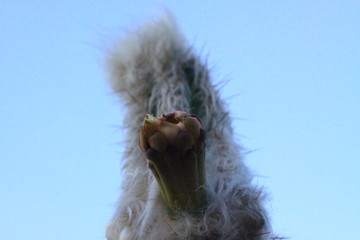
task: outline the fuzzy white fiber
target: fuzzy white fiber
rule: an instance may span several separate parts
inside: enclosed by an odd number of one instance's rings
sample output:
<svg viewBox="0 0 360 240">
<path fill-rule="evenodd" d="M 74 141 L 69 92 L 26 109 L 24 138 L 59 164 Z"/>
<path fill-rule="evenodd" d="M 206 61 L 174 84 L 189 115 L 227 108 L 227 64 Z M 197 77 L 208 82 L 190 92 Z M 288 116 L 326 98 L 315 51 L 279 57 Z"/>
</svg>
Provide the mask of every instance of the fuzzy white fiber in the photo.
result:
<svg viewBox="0 0 360 240">
<path fill-rule="evenodd" d="M 252 184 L 252 176 L 243 162 L 241 148 L 234 140 L 231 120 L 219 95 L 211 83 L 208 69 L 182 36 L 175 21 L 172 16 L 167 15 L 147 23 L 135 31 L 130 33 L 110 52 L 108 62 L 109 77 L 114 91 L 123 101 L 128 110 L 124 120 L 127 127 L 126 151 L 123 162 L 123 170 L 121 192 L 116 212 L 107 229 L 107 240 L 166 240 L 204 239 L 213 240 L 263 240 L 272 238 L 271 229 L 267 215 L 263 207 L 264 193 Z M 139 130 L 145 114 L 150 113 L 154 115 L 166 114 L 177 110 L 185 111 L 198 115 L 202 120 L 206 135 L 206 187 L 209 205 L 204 215 L 196 217 L 186 214 L 176 217 L 169 217 L 159 192 L 157 183 L 148 167 L 145 155 L 139 148 Z"/>
</svg>

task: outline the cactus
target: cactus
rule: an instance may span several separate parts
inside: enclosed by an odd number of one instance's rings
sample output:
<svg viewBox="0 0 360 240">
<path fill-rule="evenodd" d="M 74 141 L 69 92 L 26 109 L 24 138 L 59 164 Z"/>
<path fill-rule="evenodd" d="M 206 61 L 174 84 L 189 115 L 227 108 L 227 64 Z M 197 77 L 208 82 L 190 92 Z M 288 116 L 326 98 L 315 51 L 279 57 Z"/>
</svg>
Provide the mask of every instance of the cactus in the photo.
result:
<svg viewBox="0 0 360 240">
<path fill-rule="evenodd" d="M 234 140 L 230 117 L 218 92 L 211 83 L 210 74 L 205 64 L 183 38 L 173 17 L 168 14 L 161 18 L 148 23 L 125 37 L 109 54 L 109 76 L 114 92 L 118 94 L 127 108 L 124 121 L 127 126 L 126 152 L 124 156 L 121 193 L 116 212 L 107 230 L 107 240 L 177 240 L 190 239 L 263 240 L 271 238 L 271 227 L 263 203 L 264 193 L 251 183 L 252 175 L 244 163 L 241 148 Z"/>
</svg>

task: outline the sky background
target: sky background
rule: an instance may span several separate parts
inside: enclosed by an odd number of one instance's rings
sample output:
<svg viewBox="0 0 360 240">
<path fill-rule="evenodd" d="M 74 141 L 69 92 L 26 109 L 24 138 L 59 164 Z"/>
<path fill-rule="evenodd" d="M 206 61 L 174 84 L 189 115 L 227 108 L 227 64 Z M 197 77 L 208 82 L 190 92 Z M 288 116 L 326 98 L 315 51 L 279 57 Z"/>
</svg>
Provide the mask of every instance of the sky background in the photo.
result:
<svg viewBox="0 0 360 240">
<path fill-rule="evenodd" d="M 186 36 L 200 54 L 209 59 L 214 81 L 231 80 L 220 92 L 231 110 L 237 140 L 253 153 L 246 156 L 246 163 L 257 176 L 253 182 L 265 186 L 270 196 L 268 207 L 275 232 L 296 240 L 354 239 L 360 235 L 360 26 L 360 1 L 311 0 L 296 1 L 288 0 L 246 1 L 239 0 L 211 1 L 122 1 L 14 1 L 2 0 L 0 6 L 0 239 L 13 240 L 75 240 L 84 239 L 104 240 L 106 226 L 113 214 L 121 178 L 120 171 L 120 158 L 123 151 L 121 121 L 124 111 L 107 84 L 104 63 L 107 49 L 127 31 L 135 28 L 147 20 L 160 15 L 164 6 L 173 12 Z"/>
</svg>

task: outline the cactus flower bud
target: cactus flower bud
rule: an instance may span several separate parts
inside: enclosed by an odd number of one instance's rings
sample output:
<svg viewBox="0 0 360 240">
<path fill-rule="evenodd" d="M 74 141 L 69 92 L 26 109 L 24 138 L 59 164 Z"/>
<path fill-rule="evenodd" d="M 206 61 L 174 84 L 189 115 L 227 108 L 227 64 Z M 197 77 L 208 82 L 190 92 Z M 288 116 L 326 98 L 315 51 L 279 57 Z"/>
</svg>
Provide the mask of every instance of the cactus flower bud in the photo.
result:
<svg viewBox="0 0 360 240">
<path fill-rule="evenodd" d="M 196 212 L 204 208 L 206 204 L 206 194 L 203 187 L 205 184 L 205 177 L 204 168 L 205 154 L 204 131 L 202 128 L 201 120 L 197 117 L 181 111 L 176 112 L 156 117 L 148 114 L 145 118 L 140 133 L 140 148 L 145 152 L 148 159 L 150 168 L 159 185 L 162 197 L 166 205 L 173 214 L 181 211 Z"/>
</svg>

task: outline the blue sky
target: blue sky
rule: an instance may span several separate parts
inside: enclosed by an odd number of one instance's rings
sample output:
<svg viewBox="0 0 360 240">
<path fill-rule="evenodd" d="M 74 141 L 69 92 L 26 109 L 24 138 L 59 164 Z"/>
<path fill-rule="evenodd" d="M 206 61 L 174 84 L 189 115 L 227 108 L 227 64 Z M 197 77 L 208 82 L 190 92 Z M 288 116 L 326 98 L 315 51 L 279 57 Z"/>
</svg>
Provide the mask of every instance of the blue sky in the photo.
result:
<svg viewBox="0 0 360 240">
<path fill-rule="evenodd" d="M 203 57 L 207 57 L 213 73 L 213 81 L 231 80 L 221 89 L 233 117 L 238 140 L 249 150 L 254 150 L 245 160 L 257 176 L 254 181 L 268 190 L 271 200 L 268 205 L 275 231 L 282 235 L 301 240 L 324 239 L 352 239 L 359 235 L 360 197 L 360 65 L 360 1 L 286 1 L 282 0 L 256 1 L 121 1 L 5 1 L 0 2 L 0 48 L 2 55 L 0 59 L 0 153 L 0 239 L 16 240 L 104 239 L 104 230 L 114 210 L 121 178 L 120 167 L 122 146 L 121 118 L 125 112 L 110 90 L 105 77 L 104 62 L 106 51 L 113 41 L 148 19 L 159 15 L 164 5 L 175 14 L 185 35 Z"/>
</svg>

